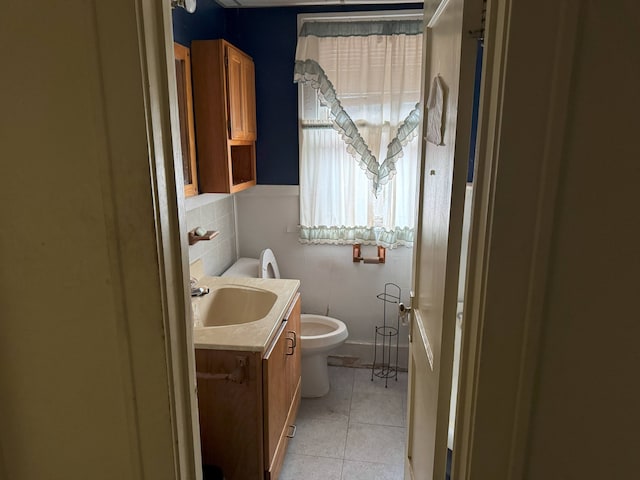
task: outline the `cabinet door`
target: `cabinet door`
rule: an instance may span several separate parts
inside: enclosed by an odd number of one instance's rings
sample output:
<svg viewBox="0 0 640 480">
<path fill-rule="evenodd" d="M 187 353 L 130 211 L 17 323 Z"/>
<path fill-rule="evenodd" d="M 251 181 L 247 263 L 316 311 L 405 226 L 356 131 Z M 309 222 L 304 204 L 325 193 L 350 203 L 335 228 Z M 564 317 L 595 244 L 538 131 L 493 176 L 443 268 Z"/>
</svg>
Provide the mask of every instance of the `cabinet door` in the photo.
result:
<svg viewBox="0 0 640 480">
<path fill-rule="evenodd" d="M 262 358 L 261 353 L 225 350 L 195 349 L 199 421 L 203 464 L 220 466 L 228 480 L 258 479 L 264 475 L 264 461 L 262 453 L 263 437 L 263 405 L 261 376 Z M 235 374 L 236 381 L 226 380 L 219 374 Z"/>
<path fill-rule="evenodd" d="M 234 140 L 256 140 L 255 90 L 255 73 L 253 61 L 248 56 L 228 44 L 226 50 L 229 129 L 229 139 Z"/>
<path fill-rule="evenodd" d="M 256 140 L 257 136 L 256 119 L 255 83 L 255 70 L 253 61 L 249 57 L 245 57 L 242 67 L 242 71 L 244 95 L 245 100 L 244 105 L 245 109 L 244 114 L 246 122 L 246 140 Z"/>
<path fill-rule="evenodd" d="M 287 386 L 290 409 L 297 410 L 297 404 L 299 403 L 300 391 L 301 369 L 301 361 L 300 318 L 301 308 L 300 295 L 298 295 L 288 315 L 287 322 L 287 326 L 285 332 L 287 336 L 293 340 L 288 341 L 293 344 L 293 348 L 286 352 L 291 354 L 287 356 L 287 374 L 288 382 Z M 295 418 L 297 411 L 293 411 L 291 416 Z"/>
<path fill-rule="evenodd" d="M 193 101 L 191 71 L 191 62 L 189 48 L 174 42 L 174 50 L 176 77 L 178 109 L 180 128 L 180 134 L 185 197 L 193 196 L 198 194 L 198 190 L 196 164 L 196 153 L 194 123 Z"/>
<path fill-rule="evenodd" d="M 287 373 L 287 359 L 290 355 L 292 347 L 292 341 L 287 335 L 288 323 L 285 319 L 282 323 L 272 347 L 266 354 L 263 360 L 264 423 L 265 421 L 264 439 L 265 470 L 270 471 L 273 460 L 278 449 L 283 447 L 278 445 L 282 440 L 290 403 Z"/>
<path fill-rule="evenodd" d="M 234 48 L 227 46 L 227 55 L 226 59 L 227 69 L 227 96 L 229 120 L 229 137 L 233 140 L 243 140 L 246 129 L 244 123 L 242 92 L 242 54 Z"/>
</svg>

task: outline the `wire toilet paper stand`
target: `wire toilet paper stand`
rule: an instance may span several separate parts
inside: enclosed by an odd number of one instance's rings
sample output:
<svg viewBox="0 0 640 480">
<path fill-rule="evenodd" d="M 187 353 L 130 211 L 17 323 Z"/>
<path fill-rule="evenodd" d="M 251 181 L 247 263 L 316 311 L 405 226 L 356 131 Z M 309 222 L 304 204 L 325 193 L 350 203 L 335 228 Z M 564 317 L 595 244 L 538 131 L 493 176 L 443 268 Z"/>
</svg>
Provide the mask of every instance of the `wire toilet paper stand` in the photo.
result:
<svg viewBox="0 0 640 480">
<path fill-rule="evenodd" d="M 397 381 L 398 367 L 398 353 L 399 325 L 400 319 L 398 307 L 401 297 L 401 290 L 399 286 L 393 283 L 386 283 L 384 287 L 384 292 L 377 295 L 378 299 L 382 300 L 383 304 L 383 308 L 382 325 L 375 326 L 374 345 L 374 356 L 371 373 L 371 380 L 374 381 L 374 377 L 385 378 L 385 388 L 387 388 L 389 379 L 392 378 Z"/>
</svg>

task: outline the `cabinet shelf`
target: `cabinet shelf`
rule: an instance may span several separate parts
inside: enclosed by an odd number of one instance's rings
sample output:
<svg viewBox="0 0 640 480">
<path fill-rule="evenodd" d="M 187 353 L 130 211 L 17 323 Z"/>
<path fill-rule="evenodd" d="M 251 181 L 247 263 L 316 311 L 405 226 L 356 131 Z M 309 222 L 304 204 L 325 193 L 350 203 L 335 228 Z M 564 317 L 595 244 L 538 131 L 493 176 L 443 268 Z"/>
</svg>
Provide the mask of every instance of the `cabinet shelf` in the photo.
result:
<svg viewBox="0 0 640 480">
<path fill-rule="evenodd" d="M 245 142 L 241 143 L 235 142 L 229 145 L 229 158 L 231 177 L 230 193 L 234 193 L 256 185 L 255 162 L 255 143 L 251 142 Z"/>
</svg>

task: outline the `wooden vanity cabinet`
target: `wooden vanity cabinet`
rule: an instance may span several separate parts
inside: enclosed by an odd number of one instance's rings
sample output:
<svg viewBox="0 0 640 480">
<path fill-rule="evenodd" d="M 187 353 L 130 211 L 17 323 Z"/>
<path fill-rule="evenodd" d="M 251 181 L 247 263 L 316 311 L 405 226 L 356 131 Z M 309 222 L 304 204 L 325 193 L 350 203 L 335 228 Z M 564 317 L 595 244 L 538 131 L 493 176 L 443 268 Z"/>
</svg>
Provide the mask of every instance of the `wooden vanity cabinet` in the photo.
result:
<svg viewBox="0 0 640 480">
<path fill-rule="evenodd" d="M 264 353 L 258 352 L 226 350 L 196 349 L 196 362 L 201 443 L 203 463 L 207 465 L 216 465 L 223 469 L 226 480 L 249 480 L 258 479 L 277 480 L 283 463 L 289 438 L 295 431 L 294 425 L 300 400 L 301 384 L 300 317 L 300 296 L 298 293 L 291 303 L 274 339 Z"/>
<path fill-rule="evenodd" d="M 255 148 L 255 141 L 257 137 L 255 95 L 255 69 L 251 57 L 224 40 L 201 40 L 192 42 L 191 53 L 198 162 L 200 192 L 219 193 L 233 193 L 256 185 Z"/>
</svg>

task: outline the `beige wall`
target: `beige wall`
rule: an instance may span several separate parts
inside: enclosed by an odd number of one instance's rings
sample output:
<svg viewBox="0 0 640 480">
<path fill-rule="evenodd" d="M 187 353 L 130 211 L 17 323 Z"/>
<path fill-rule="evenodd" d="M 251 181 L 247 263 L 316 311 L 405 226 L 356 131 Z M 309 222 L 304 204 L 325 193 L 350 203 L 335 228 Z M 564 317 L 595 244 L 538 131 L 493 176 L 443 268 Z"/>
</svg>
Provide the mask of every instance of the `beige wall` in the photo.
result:
<svg viewBox="0 0 640 480">
<path fill-rule="evenodd" d="M 127 0 L 104 2 L 35 0 L 30 2 L 3 2 L 0 20 L 0 36 L 4 64 L 0 78 L 0 150 L 2 178 L 0 189 L 0 478 L 9 480 L 88 479 L 176 479 L 170 413 L 159 265 L 155 233 L 154 213 L 135 2 Z"/>
<path fill-rule="evenodd" d="M 640 316 L 637 303 L 640 290 L 640 204 L 638 184 L 640 180 L 640 89 L 640 58 L 638 40 L 640 10 L 634 2 L 583 2 L 578 27 L 574 72 L 570 87 L 568 122 L 551 245 L 550 264 L 528 459 L 528 479 L 577 479 L 634 478 L 640 473 L 640 413 L 637 408 L 640 403 Z"/>
<path fill-rule="evenodd" d="M 640 175 L 640 145 L 638 141 L 640 102 L 640 57 L 637 46 L 640 6 L 632 0 L 611 2 L 558 0 L 489 2 L 486 73 L 475 192 L 479 192 L 473 232 L 487 232 L 471 240 L 472 257 L 464 309 L 474 315 L 465 333 L 465 343 L 477 333 L 478 343 L 471 343 L 463 370 L 471 392 L 464 390 L 459 417 L 470 421 L 460 438 L 456 431 L 456 447 L 470 441 L 470 455 L 454 464 L 454 477 L 478 479 L 593 480 L 637 477 L 639 472 L 640 390 L 640 317 L 636 303 L 640 289 L 640 219 L 637 194 Z M 463 470 L 469 477 L 455 475 Z"/>
</svg>

